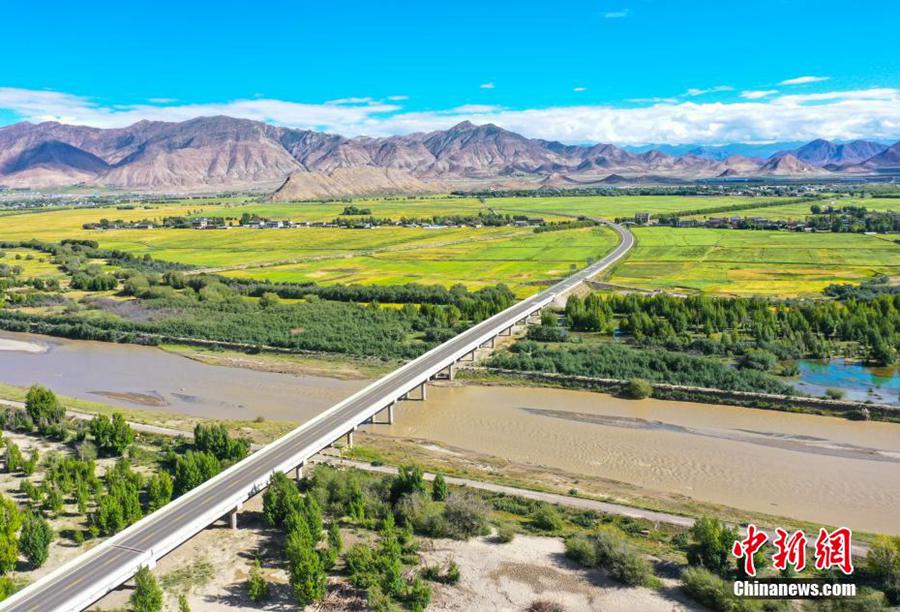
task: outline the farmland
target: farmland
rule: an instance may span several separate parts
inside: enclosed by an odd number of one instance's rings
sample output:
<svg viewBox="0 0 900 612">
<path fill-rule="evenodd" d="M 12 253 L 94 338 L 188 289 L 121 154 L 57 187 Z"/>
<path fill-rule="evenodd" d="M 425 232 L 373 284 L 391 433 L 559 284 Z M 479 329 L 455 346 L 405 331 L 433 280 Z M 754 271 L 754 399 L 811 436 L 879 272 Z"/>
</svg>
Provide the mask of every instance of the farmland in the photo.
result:
<svg viewBox="0 0 900 612">
<path fill-rule="evenodd" d="M 460 282 L 472 289 L 505 282 L 520 296 L 537 292 L 545 281 L 561 278 L 575 268 L 584 266 L 588 259 L 600 257 L 615 245 L 615 233 L 605 228 L 592 228 L 535 234 L 529 230 L 510 232 L 510 228 L 497 228 L 504 231 L 492 232 L 494 239 L 486 239 L 486 229 L 477 230 L 478 239 L 470 229 L 471 240 L 438 246 L 423 245 L 417 248 L 398 249 L 353 257 L 334 257 L 294 264 L 251 268 L 226 272 L 226 275 L 286 282 L 314 281 L 318 283 L 400 284 L 410 283 L 452 285 Z M 382 228 L 375 233 L 395 233 L 408 230 Z M 440 234 L 450 240 L 444 231 Z"/>
<path fill-rule="evenodd" d="M 761 217 L 776 220 L 802 220 L 811 213 L 810 206 L 815 202 L 793 202 L 779 206 L 769 206 L 742 210 L 734 213 L 743 217 Z M 824 206 L 831 205 L 836 207 L 851 206 L 861 206 L 873 211 L 894 212 L 900 212 L 900 198 L 852 198 L 826 199 L 815 203 Z M 710 215 L 700 214 L 689 217 L 701 219 Z M 723 216 L 719 214 L 715 216 Z"/>
<path fill-rule="evenodd" d="M 415 282 L 448 286 L 460 282 L 474 289 L 504 281 L 521 297 L 537 291 L 539 287 L 609 250 L 614 242 L 610 233 L 594 228 L 536 234 L 528 227 L 454 227 L 439 229 L 384 227 L 358 231 L 333 228 L 274 230 L 233 229 L 213 231 L 157 229 L 84 230 L 81 225 L 107 219 L 160 221 L 165 216 L 203 216 L 236 219 L 246 212 L 265 218 L 315 222 L 329 221 L 340 215 L 346 202 L 262 203 L 235 197 L 215 200 L 191 199 L 162 203 L 137 203 L 126 207 L 78 208 L 0 216 L 0 239 L 12 241 L 35 238 L 52 243 L 71 237 L 96 240 L 102 248 L 116 249 L 235 276 L 276 281 L 313 281 L 320 284 L 357 283 L 385 285 Z M 878 274 L 897 274 L 900 249 L 886 237 L 651 227 L 635 229 L 639 245 L 612 275 L 611 281 L 628 287 L 741 295 L 814 295 L 831 282 L 859 282 Z M 744 196 L 619 196 L 469 198 L 465 197 L 437 197 L 354 200 L 354 207 L 369 209 L 374 217 L 424 218 L 436 215 L 475 215 L 493 210 L 505 214 L 525 214 L 555 220 L 578 214 L 605 218 L 628 217 L 639 211 L 661 214 L 751 203 L 755 200 Z M 809 213 L 809 203 L 784 200 L 786 204 L 741 210 L 739 215 L 799 219 Z M 877 210 L 900 210 L 900 201 L 887 198 L 839 198 L 836 204 L 864 205 Z M 758 197 L 760 205 L 779 200 L 773 197 Z"/>
<path fill-rule="evenodd" d="M 645 227 L 635 229 L 637 244 L 631 256 L 612 273 L 610 282 L 629 287 L 693 292 L 698 291 L 725 295 L 810 296 L 818 294 L 829 284 L 843 282 L 859 282 L 880 274 L 897 275 L 900 271 L 900 247 L 884 237 L 855 234 L 819 234 L 788 232 Z"/>
</svg>

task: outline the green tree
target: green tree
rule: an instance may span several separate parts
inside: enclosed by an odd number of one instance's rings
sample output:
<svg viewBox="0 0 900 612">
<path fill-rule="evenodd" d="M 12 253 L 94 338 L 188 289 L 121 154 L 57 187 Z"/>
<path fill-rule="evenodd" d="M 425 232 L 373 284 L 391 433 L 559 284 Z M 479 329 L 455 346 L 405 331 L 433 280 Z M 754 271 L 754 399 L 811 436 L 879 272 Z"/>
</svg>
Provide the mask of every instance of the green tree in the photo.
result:
<svg viewBox="0 0 900 612">
<path fill-rule="evenodd" d="M 140 568 L 135 576 L 135 588 L 129 600 L 131 607 L 134 612 L 159 612 L 162 610 L 163 598 L 163 591 L 159 586 L 155 578 L 147 567 L 144 566 Z"/>
<path fill-rule="evenodd" d="M 189 450 L 184 454 L 177 457 L 175 461 L 173 486 L 175 495 L 179 496 L 201 484 L 221 471 L 221 465 L 218 459 L 213 454 L 206 452 Z"/>
<path fill-rule="evenodd" d="M 258 603 L 267 600 L 270 592 L 269 585 L 262 573 L 259 559 L 255 559 L 251 567 L 247 584 L 247 590 L 249 598 L 254 602 Z"/>
<path fill-rule="evenodd" d="M 121 413 L 114 413 L 112 419 L 104 415 L 98 415 L 89 422 L 89 429 L 95 440 L 97 446 L 103 454 L 121 456 L 134 441 L 135 434 Z"/>
<path fill-rule="evenodd" d="M 14 501 L 0 494 L 0 574 L 5 574 L 15 569 L 19 552 L 19 542 L 17 534 L 23 520 L 23 515 Z"/>
<path fill-rule="evenodd" d="M 173 480 L 167 471 L 160 471 L 148 480 L 147 491 L 147 511 L 152 512 L 161 508 L 168 503 L 172 499 L 173 491 Z"/>
<path fill-rule="evenodd" d="M 305 606 L 324 597 L 326 590 L 326 576 L 320 556 L 316 552 L 314 543 L 303 518 L 300 517 L 290 521 L 295 527 L 289 532 L 285 545 L 285 555 L 288 561 L 290 580 L 296 602 L 301 606 Z"/>
<path fill-rule="evenodd" d="M 441 473 L 437 473 L 432 484 L 432 499 L 435 501 L 445 501 L 449 492 L 448 486 L 444 477 Z"/>
<path fill-rule="evenodd" d="M 390 499 L 393 504 L 403 496 L 418 492 L 421 493 L 426 493 L 426 487 L 421 467 L 413 465 L 406 465 L 399 468 L 398 474 L 393 480 L 391 486 Z"/>
<path fill-rule="evenodd" d="M 289 513 L 294 512 L 300 512 L 302 504 L 302 499 L 295 482 L 284 473 L 276 472 L 271 476 L 268 487 L 263 496 L 263 510 L 266 521 L 270 526 L 277 526 L 283 524 Z"/>
<path fill-rule="evenodd" d="M 248 440 L 241 438 L 232 438 L 225 427 L 220 424 L 205 425 L 199 422 L 194 429 L 194 445 L 197 450 L 210 453 L 221 461 L 237 461 L 244 458 L 249 453 L 250 445 Z"/>
<path fill-rule="evenodd" d="M 40 385 L 33 385 L 28 391 L 26 397 L 26 411 L 41 433 L 45 433 L 49 431 L 63 420 L 65 414 L 65 410 L 61 405 L 53 392 Z"/>
<path fill-rule="evenodd" d="M 187 599 L 187 596 L 181 593 L 178 598 L 178 612 L 191 612 L 190 606 Z"/>
<path fill-rule="evenodd" d="M 26 517 L 22 527 L 19 548 L 29 562 L 32 568 L 39 568 L 46 561 L 49 551 L 49 546 L 53 538 L 53 531 L 48 522 L 41 517 L 29 513 Z"/>
<path fill-rule="evenodd" d="M 891 592 L 896 592 L 900 586 L 900 537 L 878 536 L 871 545 L 866 557 L 865 568 L 877 580 L 880 587 Z"/>
<path fill-rule="evenodd" d="M 687 552 L 688 564 L 705 568 L 723 577 L 727 577 L 729 573 L 732 547 L 734 543 L 738 538 L 738 533 L 734 528 L 730 528 L 720 521 L 712 517 L 701 517 L 695 521 L 689 532 L 690 542 Z"/>
<path fill-rule="evenodd" d="M 272 292 L 264 292 L 259 299 L 259 304 L 261 308 L 270 308 L 276 306 L 280 303 L 280 298 L 276 293 Z"/>
</svg>

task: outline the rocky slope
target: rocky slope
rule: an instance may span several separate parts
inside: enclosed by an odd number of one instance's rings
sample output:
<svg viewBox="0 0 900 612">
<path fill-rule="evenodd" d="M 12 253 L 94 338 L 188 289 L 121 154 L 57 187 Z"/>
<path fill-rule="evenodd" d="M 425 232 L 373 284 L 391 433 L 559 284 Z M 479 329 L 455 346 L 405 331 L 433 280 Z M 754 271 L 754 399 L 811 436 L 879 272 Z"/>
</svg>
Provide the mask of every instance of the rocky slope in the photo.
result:
<svg viewBox="0 0 900 612">
<path fill-rule="evenodd" d="M 443 186 L 436 182 L 425 182 L 404 171 L 390 168 L 365 167 L 338 168 L 330 172 L 315 172 L 302 171 L 291 174 L 272 196 L 272 200 L 281 201 L 326 200 L 357 196 L 379 196 L 395 194 L 418 194 L 433 193 L 441 190 Z"/>
<path fill-rule="evenodd" d="M 616 174 L 631 179 L 654 177 L 691 179 L 721 176 L 794 176 L 827 175 L 828 171 L 870 173 L 891 165 L 891 149 L 864 140 L 839 145 L 819 139 L 795 150 L 779 152 L 767 160 L 735 155 L 722 159 L 705 155 L 702 148 L 676 155 L 656 149 L 640 153 L 630 152 L 611 144 L 570 145 L 526 137 L 490 124 L 478 126 L 465 121 L 447 130 L 381 138 L 343 136 L 273 126 L 266 123 L 220 116 L 202 117 L 178 123 L 142 121 L 126 128 L 102 129 L 53 123 L 22 123 L 0 128 L 0 186 L 39 187 L 80 184 L 138 190 L 173 191 L 256 187 L 273 189 L 291 177 L 284 187 L 304 194 L 328 193 L 344 195 L 383 193 L 388 190 L 432 191 L 434 180 L 459 183 L 540 185 L 544 177 L 551 177 L 544 185 L 594 183 Z M 374 171 L 349 173 L 337 172 L 344 169 L 365 169 Z"/>
</svg>

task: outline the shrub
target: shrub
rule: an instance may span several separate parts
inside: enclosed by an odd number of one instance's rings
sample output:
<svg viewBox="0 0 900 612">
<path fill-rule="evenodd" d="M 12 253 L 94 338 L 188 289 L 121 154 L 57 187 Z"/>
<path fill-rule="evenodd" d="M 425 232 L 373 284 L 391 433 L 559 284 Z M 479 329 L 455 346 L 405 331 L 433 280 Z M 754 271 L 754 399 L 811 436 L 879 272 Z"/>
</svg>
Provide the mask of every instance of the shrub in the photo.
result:
<svg viewBox="0 0 900 612">
<path fill-rule="evenodd" d="M 145 566 L 140 568 L 135 577 L 135 589 L 130 598 L 131 609 L 135 612 L 157 612 L 162 611 L 163 593 L 156 580 L 148 568 Z"/>
<path fill-rule="evenodd" d="M 512 542 L 516 534 L 515 528 L 510 523 L 502 523 L 497 526 L 497 528 L 495 540 L 501 543 L 507 543 Z"/>
<path fill-rule="evenodd" d="M 725 612 L 749 612 L 763 609 L 758 601 L 736 598 L 733 594 L 731 584 L 705 568 L 699 567 L 690 567 L 683 572 L 681 577 L 683 590 L 690 596 L 698 602 L 714 611 Z"/>
<path fill-rule="evenodd" d="M 843 399 L 846 393 L 845 390 L 837 388 L 828 388 L 825 390 L 825 394 L 828 399 L 837 400 Z"/>
<path fill-rule="evenodd" d="M 455 539 L 467 539 L 472 536 L 485 534 L 488 530 L 487 518 L 488 508 L 480 499 L 470 494 L 451 493 L 448 498 L 444 509 L 443 516 L 446 521 L 449 530 L 447 535 Z"/>
<path fill-rule="evenodd" d="M 568 558 L 586 567 L 596 567 L 597 563 L 597 558 L 594 543 L 587 536 L 579 535 L 569 537 L 565 541 L 565 553 Z"/>
<path fill-rule="evenodd" d="M 533 525 L 538 529 L 542 531 L 547 531 L 554 532 L 563 529 L 563 520 L 556 508 L 549 504 L 544 504 L 532 515 L 531 520 Z"/>
<path fill-rule="evenodd" d="M 33 385 L 26 394 L 26 411 L 41 433 L 46 433 L 61 422 L 65 415 L 65 410 L 61 405 L 53 392 L 39 385 Z"/>
<path fill-rule="evenodd" d="M 258 603 L 267 600 L 269 596 L 269 585 L 262 574 L 259 560 L 255 559 L 250 571 L 247 586 L 248 597 L 254 602 Z"/>
<path fill-rule="evenodd" d="M 735 529 L 726 527 L 721 521 L 711 517 L 702 517 L 696 521 L 689 531 L 690 541 L 687 551 L 687 558 L 690 565 L 703 567 L 722 576 L 726 576 L 730 570 L 731 550 L 734 542 L 739 537 Z"/>
<path fill-rule="evenodd" d="M 643 399 L 648 398 L 652 394 L 653 388 L 651 384 L 646 380 L 638 378 L 634 378 L 629 380 L 626 386 L 626 394 L 629 398 L 636 399 Z"/>
<path fill-rule="evenodd" d="M 566 540 L 566 556 L 587 567 L 599 567 L 605 569 L 611 577 L 625 584 L 632 586 L 647 586 L 653 582 L 654 575 L 649 562 L 624 539 L 610 533 L 600 532 L 589 538 L 584 536 L 573 536 Z"/>
<path fill-rule="evenodd" d="M 21 551 L 25 556 L 32 568 L 40 568 L 48 557 L 49 547 L 53 537 L 53 531 L 48 522 L 44 519 L 30 513 L 25 519 L 21 531 L 19 547 Z"/>
<path fill-rule="evenodd" d="M 435 501 L 445 501 L 448 495 L 448 487 L 445 478 L 441 473 L 437 473 L 432 484 L 432 499 Z"/>
</svg>

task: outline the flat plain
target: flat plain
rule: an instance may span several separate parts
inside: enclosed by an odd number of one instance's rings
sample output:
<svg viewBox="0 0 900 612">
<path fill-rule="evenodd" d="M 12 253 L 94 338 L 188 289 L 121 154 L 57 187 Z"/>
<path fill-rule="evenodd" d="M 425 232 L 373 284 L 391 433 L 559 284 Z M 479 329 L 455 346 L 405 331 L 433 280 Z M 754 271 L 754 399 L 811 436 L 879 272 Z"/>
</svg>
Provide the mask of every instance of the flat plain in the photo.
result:
<svg viewBox="0 0 900 612">
<path fill-rule="evenodd" d="M 727 295 L 763 295 L 775 297 L 811 296 L 820 293 L 825 286 L 835 283 L 858 283 L 879 274 L 900 275 L 900 248 L 890 237 L 856 234 L 808 233 L 695 228 L 641 227 L 634 230 L 638 242 L 630 257 L 613 271 L 609 282 L 635 288 L 695 292 L 699 291 Z"/>
</svg>

